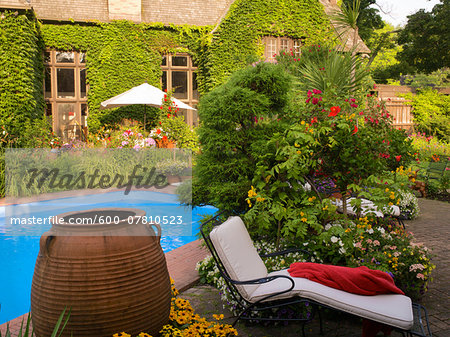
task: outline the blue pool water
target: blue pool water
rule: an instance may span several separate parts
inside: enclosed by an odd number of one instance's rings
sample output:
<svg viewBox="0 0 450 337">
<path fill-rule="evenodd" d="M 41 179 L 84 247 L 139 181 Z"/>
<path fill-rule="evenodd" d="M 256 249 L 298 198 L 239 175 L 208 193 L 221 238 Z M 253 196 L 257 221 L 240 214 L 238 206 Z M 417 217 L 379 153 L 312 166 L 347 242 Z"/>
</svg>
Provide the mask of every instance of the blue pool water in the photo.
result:
<svg viewBox="0 0 450 337">
<path fill-rule="evenodd" d="M 109 207 L 136 208 L 146 211 L 147 215 L 154 214 L 158 210 L 158 215 L 169 214 L 177 214 L 187 218 L 182 228 L 163 227 L 163 235 L 161 239 L 162 247 L 165 253 L 197 239 L 196 235 L 199 230 L 199 221 L 203 215 L 215 213 L 218 209 L 208 206 L 190 209 L 179 205 L 175 195 L 153 192 L 133 192 L 125 197 L 123 192 L 114 192 L 99 196 L 95 195 L 46 201 L 42 201 L 21 206 L 14 206 L 0 207 L 0 305 L 0 324 L 4 323 L 29 311 L 31 285 L 35 262 L 39 251 L 39 238 L 42 233 L 49 229 L 50 225 L 42 226 L 38 228 L 25 227 L 21 228 L 6 226 L 6 216 L 21 214 L 31 214 L 43 217 L 59 214 L 70 211 Z"/>
</svg>

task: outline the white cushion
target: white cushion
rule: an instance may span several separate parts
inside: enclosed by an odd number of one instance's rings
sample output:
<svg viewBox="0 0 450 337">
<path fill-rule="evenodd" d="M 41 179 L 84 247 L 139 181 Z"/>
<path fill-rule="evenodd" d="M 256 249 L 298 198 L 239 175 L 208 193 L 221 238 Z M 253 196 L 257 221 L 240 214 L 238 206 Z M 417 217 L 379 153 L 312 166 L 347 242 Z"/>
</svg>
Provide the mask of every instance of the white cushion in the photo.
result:
<svg viewBox="0 0 450 337">
<path fill-rule="evenodd" d="M 409 297 L 397 294 L 387 294 L 371 296 L 358 295 L 335 289 L 307 279 L 303 278 L 292 277 L 295 283 L 294 289 L 287 293 L 267 299 L 270 300 L 286 298 L 297 296 L 313 300 L 319 303 L 345 312 L 392 326 L 407 330 L 411 328 L 413 324 L 413 315 L 411 301 Z M 282 290 L 288 289 L 292 283 L 288 280 L 282 279 L 275 279 L 277 280 L 260 285 L 253 293 L 250 299 L 251 302 L 256 302 L 264 297 Z M 287 269 L 270 273 L 268 276 L 280 275 L 289 276 Z"/>
<path fill-rule="evenodd" d="M 212 230 L 210 234 L 210 238 L 219 257 L 230 277 L 235 280 L 244 281 L 266 277 L 268 272 L 265 265 L 256 250 L 245 226 L 240 217 L 236 216 L 229 218 L 223 223 Z M 237 289 L 244 298 L 249 299 L 258 285 L 237 285 Z"/>
</svg>

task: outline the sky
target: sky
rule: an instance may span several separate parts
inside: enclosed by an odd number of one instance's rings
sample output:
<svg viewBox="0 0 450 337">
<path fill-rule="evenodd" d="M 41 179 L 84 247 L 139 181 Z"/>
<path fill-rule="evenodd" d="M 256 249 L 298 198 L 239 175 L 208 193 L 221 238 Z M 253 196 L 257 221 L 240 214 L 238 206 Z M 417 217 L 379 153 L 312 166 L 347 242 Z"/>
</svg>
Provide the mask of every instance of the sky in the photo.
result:
<svg viewBox="0 0 450 337">
<path fill-rule="evenodd" d="M 380 14 L 384 21 L 394 25 L 395 27 L 400 26 L 404 26 L 407 22 L 407 16 L 416 13 L 419 9 L 424 9 L 429 13 L 435 5 L 441 1 L 437 0 L 430 0 L 432 1 L 424 0 L 378 0 L 376 1 L 386 14 L 384 14 L 380 9 Z M 372 7 L 378 8 L 376 5 Z"/>
</svg>

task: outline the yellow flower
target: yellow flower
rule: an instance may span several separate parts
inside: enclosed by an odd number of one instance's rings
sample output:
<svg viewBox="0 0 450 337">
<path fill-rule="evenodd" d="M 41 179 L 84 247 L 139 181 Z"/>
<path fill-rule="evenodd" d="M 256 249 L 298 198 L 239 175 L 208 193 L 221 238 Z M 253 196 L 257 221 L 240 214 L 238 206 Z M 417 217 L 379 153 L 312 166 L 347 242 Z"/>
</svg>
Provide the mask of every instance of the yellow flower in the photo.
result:
<svg viewBox="0 0 450 337">
<path fill-rule="evenodd" d="M 385 192 L 389 192 L 389 188 L 387 188 L 386 187 Z"/>
<path fill-rule="evenodd" d="M 256 199 L 257 202 L 263 202 L 265 199 L 266 198 L 258 197 Z"/>
<path fill-rule="evenodd" d="M 252 204 L 250 200 L 248 199 L 247 198 L 247 202 L 249 206 L 250 209 L 252 206 Z"/>
<path fill-rule="evenodd" d="M 268 175 L 265 179 L 266 183 L 268 183 L 271 178 L 271 175 Z"/>
<path fill-rule="evenodd" d="M 248 192 L 248 196 L 249 198 L 253 197 L 257 195 L 257 194 L 255 189 L 252 185 L 251 188 Z"/>
<path fill-rule="evenodd" d="M 304 214 L 301 210 L 300 214 L 303 218 Z"/>
<path fill-rule="evenodd" d="M 299 150 L 295 152 L 298 154 L 301 154 L 301 151 Z"/>
<path fill-rule="evenodd" d="M 307 222 L 307 218 L 304 217 L 302 218 L 301 219 L 302 222 Z"/>
<path fill-rule="evenodd" d="M 321 209 L 324 211 L 328 209 L 328 205 L 327 205 Z"/>
<path fill-rule="evenodd" d="M 304 125 L 305 123 L 305 121 L 301 121 L 301 125 Z"/>
<path fill-rule="evenodd" d="M 294 146 L 298 148 L 299 147 L 301 146 L 299 144 L 295 143 Z"/>
<path fill-rule="evenodd" d="M 152 336 L 146 333 L 142 332 L 137 336 L 140 337 L 152 337 Z"/>
<path fill-rule="evenodd" d="M 307 199 L 309 200 L 307 201 L 311 202 L 315 200 L 316 199 L 314 196 Z"/>
<path fill-rule="evenodd" d="M 213 314 L 213 318 L 217 320 L 221 320 L 224 319 L 224 315 L 223 314 L 217 315 L 218 314 Z"/>
<path fill-rule="evenodd" d="M 388 205 L 391 206 L 394 204 L 391 202 L 389 202 Z"/>
</svg>

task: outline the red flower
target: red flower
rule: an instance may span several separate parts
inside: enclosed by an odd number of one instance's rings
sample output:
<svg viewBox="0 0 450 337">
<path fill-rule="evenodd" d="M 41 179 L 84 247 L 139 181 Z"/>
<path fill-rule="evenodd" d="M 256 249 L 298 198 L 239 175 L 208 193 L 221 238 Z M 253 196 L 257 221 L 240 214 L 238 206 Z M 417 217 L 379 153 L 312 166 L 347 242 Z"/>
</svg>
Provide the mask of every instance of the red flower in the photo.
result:
<svg viewBox="0 0 450 337">
<path fill-rule="evenodd" d="M 329 117 L 333 117 L 337 116 L 340 111 L 341 110 L 339 106 L 334 106 L 330 108 L 330 112 L 328 116 Z"/>
<path fill-rule="evenodd" d="M 358 132 L 358 128 L 356 124 L 354 127 L 353 133 L 352 131 L 352 135 L 356 134 Z"/>
<path fill-rule="evenodd" d="M 166 135 L 164 135 L 162 139 L 163 141 L 167 141 L 167 139 L 168 139 Z"/>
<path fill-rule="evenodd" d="M 169 114 L 167 114 L 167 117 L 170 118 L 172 116 Z"/>
<path fill-rule="evenodd" d="M 397 155 L 399 156 L 395 156 L 396 161 L 399 162 L 400 162 L 401 158 L 401 155 Z"/>
<path fill-rule="evenodd" d="M 317 97 L 313 97 L 312 102 L 312 104 L 316 105 L 317 103 L 318 105 L 319 99 Z"/>
<path fill-rule="evenodd" d="M 162 132 L 161 131 L 160 129 L 157 129 L 156 132 L 158 135 Z"/>
<path fill-rule="evenodd" d="M 317 117 L 313 117 L 311 120 L 311 124 L 318 123 Z"/>
</svg>

